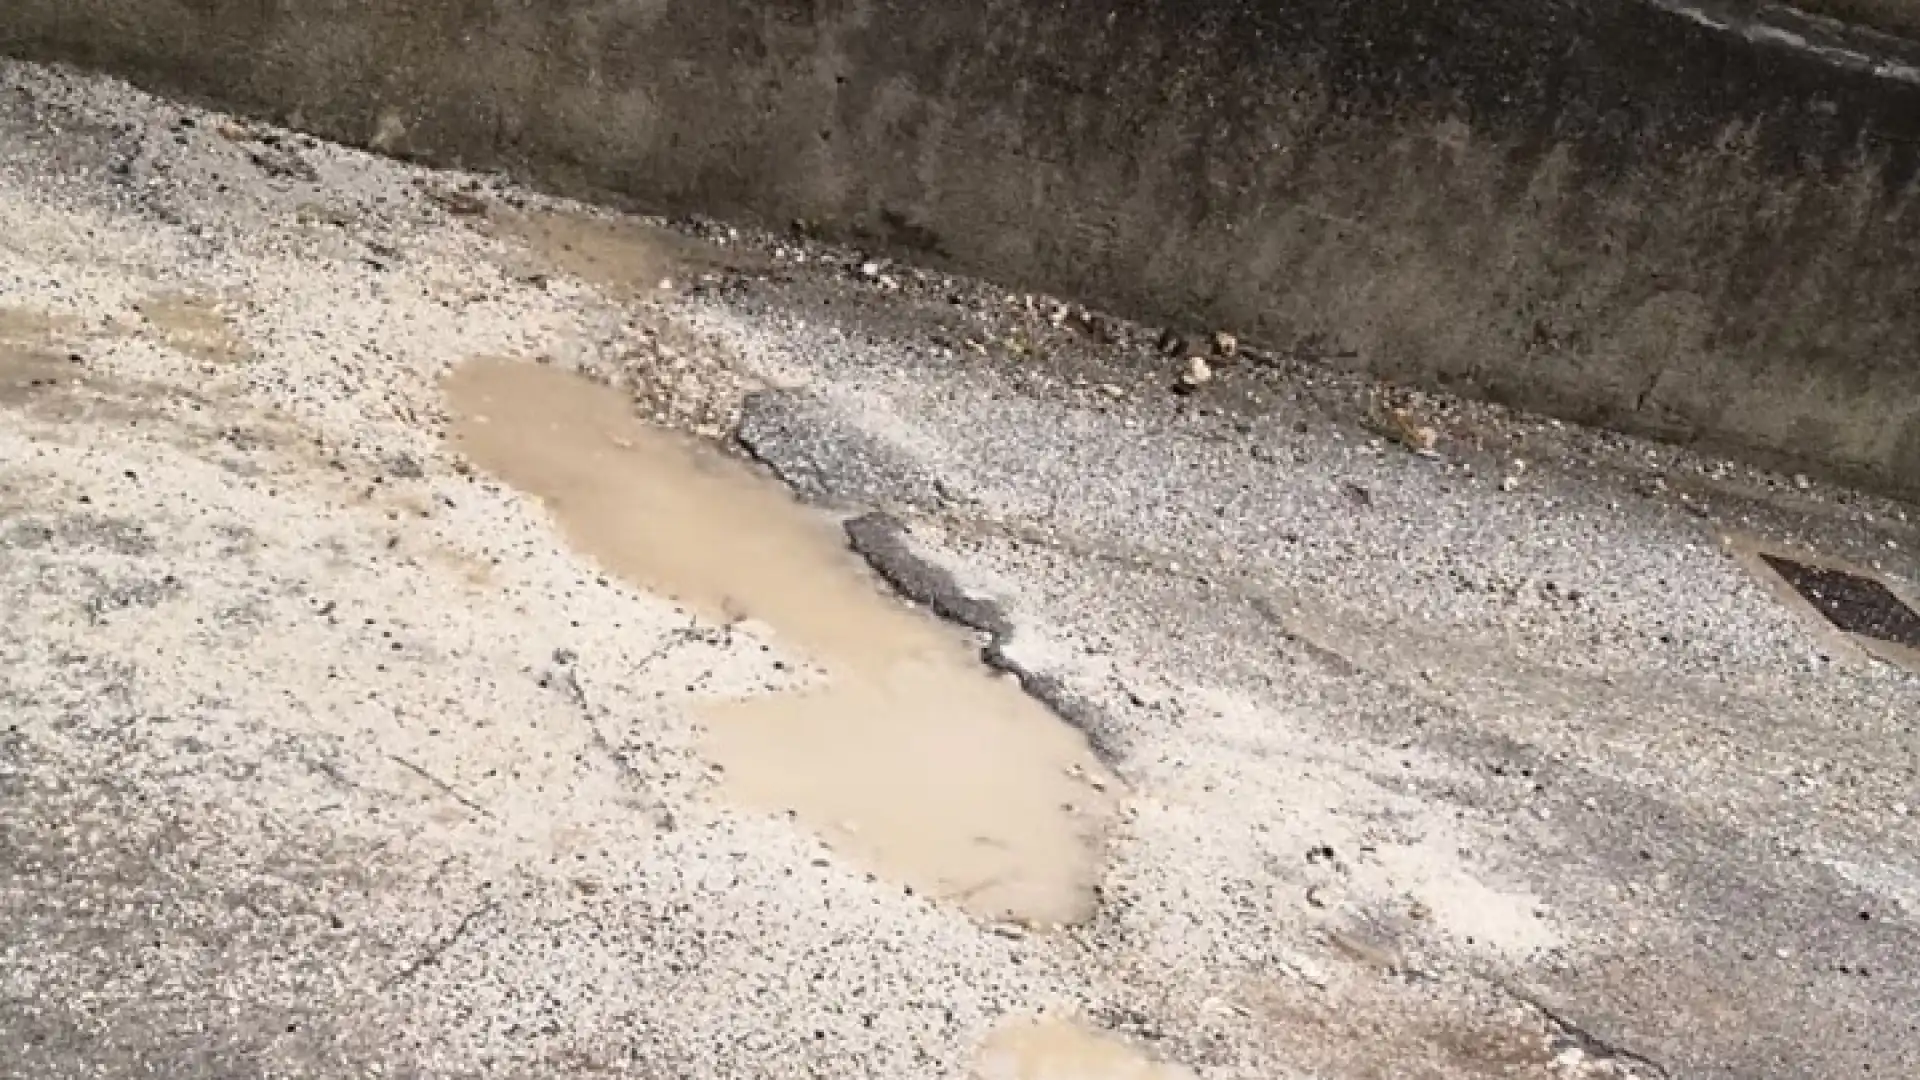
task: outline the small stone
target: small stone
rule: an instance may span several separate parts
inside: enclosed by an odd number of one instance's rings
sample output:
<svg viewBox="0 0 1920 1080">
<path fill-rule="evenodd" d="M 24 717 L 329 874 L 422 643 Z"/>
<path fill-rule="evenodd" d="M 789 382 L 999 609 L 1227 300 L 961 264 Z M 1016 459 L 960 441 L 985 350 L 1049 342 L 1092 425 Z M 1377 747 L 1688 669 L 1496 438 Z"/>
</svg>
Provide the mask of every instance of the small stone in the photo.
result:
<svg viewBox="0 0 1920 1080">
<path fill-rule="evenodd" d="M 1189 359 L 1188 369 L 1183 377 L 1184 381 L 1196 386 L 1209 382 L 1213 377 L 1213 370 L 1205 358 L 1198 356 L 1194 356 Z"/>
<path fill-rule="evenodd" d="M 488 210 L 488 205 L 484 199 L 470 191 L 445 188 L 433 188 L 428 191 L 429 196 L 444 209 L 453 215 L 471 217 L 484 216 Z M 302 162 L 302 166 L 311 172 L 311 167 Z M 260 163 L 260 158 L 255 156 L 256 164 Z"/>
<path fill-rule="evenodd" d="M 1102 343 L 1111 344 L 1117 340 L 1115 329 L 1108 319 L 1098 313 L 1082 309 L 1078 315 L 1082 328 L 1091 336 Z"/>
<path fill-rule="evenodd" d="M 1325 989 L 1329 983 L 1327 975 L 1317 964 L 1303 957 L 1293 957 L 1283 961 L 1284 966 L 1295 976 L 1308 985 L 1317 989 Z"/>
<path fill-rule="evenodd" d="M 1381 427 L 1383 432 L 1416 454 L 1426 458 L 1434 458 L 1438 456 L 1435 451 L 1439 433 L 1433 427 L 1423 424 L 1410 408 L 1396 407 L 1389 410 Z"/>
<path fill-rule="evenodd" d="M 1517 489 L 1519 485 L 1519 480 L 1517 476 L 1510 475 L 1503 478 L 1499 486 L 1503 492 L 1511 492 Z"/>
<path fill-rule="evenodd" d="M 1217 331 L 1212 336 L 1213 352 L 1222 357 L 1231 357 L 1237 354 L 1238 348 L 1237 336 L 1224 331 Z"/>
<path fill-rule="evenodd" d="M 1811 485 L 1810 478 L 1804 474 L 1795 474 L 1792 478 L 1792 482 L 1797 489 L 1804 491 L 1810 489 Z"/>
</svg>

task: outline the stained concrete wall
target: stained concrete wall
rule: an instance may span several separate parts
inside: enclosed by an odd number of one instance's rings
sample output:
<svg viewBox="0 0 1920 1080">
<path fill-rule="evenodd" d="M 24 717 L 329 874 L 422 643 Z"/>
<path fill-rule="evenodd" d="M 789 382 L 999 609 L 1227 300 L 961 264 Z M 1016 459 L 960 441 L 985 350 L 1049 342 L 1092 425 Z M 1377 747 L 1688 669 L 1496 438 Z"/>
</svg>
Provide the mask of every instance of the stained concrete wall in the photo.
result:
<svg viewBox="0 0 1920 1080">
<path fill-rule="evenodd" d="M 1238 330 L 1267 344 L 1587 420 L 1804 464 L 1910 492 L 1920 486 L 1920 61 L 1905 42 L 1737 3 L 1723 11 L 1666 0 L 666 0 L 8 0 L 0 14 L 0 51 L 76 61 L 340 138 L 438 162 L 505 168 L 568 191 L 624 196 L 648 207 L 782 222 L 800 217 L 953 266 L 1153 318 Z"/>
</svg>

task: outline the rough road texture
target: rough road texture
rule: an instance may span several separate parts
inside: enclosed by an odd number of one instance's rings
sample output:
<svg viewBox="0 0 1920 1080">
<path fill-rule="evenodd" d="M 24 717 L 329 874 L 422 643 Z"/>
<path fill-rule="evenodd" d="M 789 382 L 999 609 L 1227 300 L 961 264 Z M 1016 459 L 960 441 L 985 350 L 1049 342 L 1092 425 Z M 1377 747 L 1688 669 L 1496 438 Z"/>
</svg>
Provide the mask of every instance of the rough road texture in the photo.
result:
<svg viewBox="0 0 1920 1080">
<path fill-rule="evenodd" d="M 689 223 L 673 235 L 566 209 L 503 185 L 419 170 L 34 67 L 0 66 L 0 947 L 0 1074 L 9 1077 L 964 1077 L 993 1024 L 1042 1009 L 1078 1017 L 1213 1080 L 1289 1077 L 1842 1077 L 1915 1075 L 1920 953 L 1919 676 L 1864 652 L 1787 601 L 1723 541 L 1730 535 L 1849 560 L 1911 595 L 1920 578 L 1912 508 L 1668 449 L 1415 394 L 1218 344 L 1199 378 L 1187 343 L 1077 308 L 796 241 Z M 1085 710 L 1127 791 L 1093 922 L 1046 934 L 981 926 L 840 858 L 787 820 L 729 808 L 696 753 L 695 706 L 798 679 L 778 635 L 696 619 L 569 552 L 546 513 L 445 450 L 438 376 L 477 355 L 548 359 L 630 387 L 649 414 L 738 440 L 826 511 L 847 514 L 888 580 L 994 633 L 1004 663 Z"/>
<path fill-rule="evenodd" d="M 1920 494 L 1920 194 L 1920 46 L 1768 4 L 1710 0 L 993 0 L 796 3 L 785 0 L 553 0 L 539 4 L 404 0 L 10 0 L 0 15 L 0 53 L 79 62 L 342 140 L 436 163 L 508 169 L 566 192 L 636 200 L 643 208 L 786 224 L 793 219 L 959 269 L 1201 329 L 1227 328 L 1279 351 L 1675 440 L 1691 440 Z M 1908 0 L 1817 0 L 1847 15 L 1909 14 Z"/>
</svg>

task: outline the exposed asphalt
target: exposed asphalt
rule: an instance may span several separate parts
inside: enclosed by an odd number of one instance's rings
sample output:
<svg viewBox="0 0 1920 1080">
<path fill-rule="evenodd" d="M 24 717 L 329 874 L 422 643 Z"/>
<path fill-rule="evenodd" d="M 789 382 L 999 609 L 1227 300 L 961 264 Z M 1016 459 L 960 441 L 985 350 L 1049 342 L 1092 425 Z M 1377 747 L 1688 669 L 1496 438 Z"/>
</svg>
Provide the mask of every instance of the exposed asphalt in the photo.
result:
<svg viewBox="0 0 1920 1080">
<path fill-rule="evenodd" d="M 146 97 L 109 81 L 0 63 L 0 920 L 0 1077 L 401 1076 L 967 1077 L 994 1026 L 1032 1012 L 1067 1015 L 1205 1077 L 1920 1076 L 1920 675 L 1832 628 L 1767 574 L 1759 549 L 1847 560 L 1912 599 L 1920 588 L 1920 510 L 1703 455 L 1370 384 L 1310 359 L 1169 332 L 799 238 L 696 222 L 622 223 L 488 178 L 433 173 Z M 631 390 L 641 411 L 747 454 L 831 515 L 886 588 L 978 633 L 982 654 L 1084 732 L 1127 787 L 1092 921 L 1056 930 L 985 926 L 834 852 L 793 822 L 727 805 L 698 751 L 697 706 L 795 685 L 800 667 L 771 628 L 705 620 L 573 553 L 540 505 L 475 472 L 446 447 L 439 377 L 480 355 L 555 362 Z"/>
</svg>

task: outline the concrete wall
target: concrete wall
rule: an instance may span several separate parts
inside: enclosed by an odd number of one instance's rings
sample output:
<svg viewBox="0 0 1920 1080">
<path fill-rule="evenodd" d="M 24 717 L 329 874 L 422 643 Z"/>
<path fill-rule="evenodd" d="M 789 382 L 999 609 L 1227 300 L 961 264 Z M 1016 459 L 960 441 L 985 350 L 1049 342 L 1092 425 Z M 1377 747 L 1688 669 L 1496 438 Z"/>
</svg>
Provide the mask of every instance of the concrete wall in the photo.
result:
<svg viewBox="0 0 1920 1080">
<path fill-rule="evenodd" d="M 1784 11 L 1757 17 L 1655 0 L 433 0 L 7 0 L 0 12 L 0 51 L 73 60 L 329 135 L 439 162 L 505 168 L 568 191 L 626 196 L 644 206 L 781 222 L 802 217 L 952 266 L 1170 321 L 1231 328 L 1267 343 L 1585 420 L 1719 446 L 1915 492 L 1920 484 L 1920 62 L 1898 38 L 1826 30 Z"/>
</svg>

